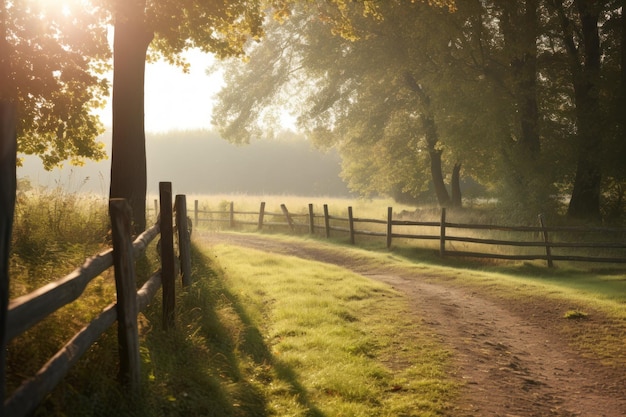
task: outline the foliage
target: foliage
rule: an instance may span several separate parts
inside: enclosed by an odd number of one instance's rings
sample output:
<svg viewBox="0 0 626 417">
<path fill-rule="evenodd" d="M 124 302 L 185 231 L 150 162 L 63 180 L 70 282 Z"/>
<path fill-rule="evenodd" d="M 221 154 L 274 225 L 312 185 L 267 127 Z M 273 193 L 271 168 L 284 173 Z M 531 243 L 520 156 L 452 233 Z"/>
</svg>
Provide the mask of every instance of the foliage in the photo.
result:
<svg viewBox="0 0 626 417">
<path fill-rule="evenodd" d="M 60 8 L 57 3 L 31 0 L 7 3 L 3 2 L 0 23 L 2 43 L 0 62 L 4 65 L 1 98 L 16 101 L 18 109 L 18 152 L 39 155 L 47 170 L 68 160 L 73 164 L 82 164 L 85 159 L 101 159 L 105 157 L 103 147 L 96 139 L 103 130 L 101 123 L 91 110 L 103 105 L 109 86 L 104 74 L 107 69 L 110 56 L 106 35 L 106 27 L 101 24 L 101 11 L 88 4 L 69 3 Z"/>
<path fill-rule="evenodd" d="M 337 9 L 322 0 L 293 8 L 289 19 L 277 23 L 268 21 L 265 40 L 251 48 L 248 65 L 229 64 L 226 73 L 227 86 L 222 92 L 214 121 L 227 139 L 243 143 L 262 134 L 284 108 L 298 116 L 300 126 L 320 145 L 337 147 L 342 155 L 344 176 L 352 189 L 364 195 L 406 193 L 415 197 L 433 183 L 439 197 L 436 158 L 442 158 L 444 173 L 460 162 L 464 173 L 497 194 L 503 210 L 555 212 L 560 204 L 559 198 L 579 189 L 587 166 L 593 175 L 600 159 L 604 173 L 620 183 L 623 164 L 617 163 L 614 152 L 622 155 L 624 117 L 618 104 L 625 88 L 610 88 L 603 81 L 621 82 L 626 71 L 617 64 L 624 45 L 617 45 L 623 16 L 616 2 L 595 6 L 592 12 L 600 15 L 597 30 L 602 50 L 612 56 L 603 59 L 596 78 L 583 74 L 597 102 L 597 120 L 591 124 L 586 121 L 581 87 L 577 77 L 591 46 L 575 35 L 573 48 L 568 47 L 570 31 L 582 32 L 581 2 L 526 1 L 517 3 L 497 0 L 486 2 L 458 2 L 452 10 L 429 7 L 420 2 L 377 2 L 375 13 L 366 12 L 362 3 L 341 6 L 339 15 L 350 23 L 350 35 L 336 36 Z M 599 120 L 611 120 L 608 130 L 596 129 Z M 581 130 L 594 132 L 587 144 L 581 138 Z M 591 148 L 602 143 L 602 158 Z M 590 194 L 589 209 L 596 203 Z"/>
</svg>

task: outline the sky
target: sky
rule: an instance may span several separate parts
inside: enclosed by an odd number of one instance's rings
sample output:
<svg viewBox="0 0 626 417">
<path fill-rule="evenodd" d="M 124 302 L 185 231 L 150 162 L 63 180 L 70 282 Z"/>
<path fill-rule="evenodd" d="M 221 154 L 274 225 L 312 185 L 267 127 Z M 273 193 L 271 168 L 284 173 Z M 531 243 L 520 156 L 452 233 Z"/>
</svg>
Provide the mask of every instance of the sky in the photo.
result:
<svg viewBox="0 0 626 417">
<path fill-rule="evenodd" d="M 214 101 L 214 96 L 220 89 L 223 84 L 222 78 L 220 74 L 207 75 L 206 71 L 214 62 L 213 56 L 196 50 L 186 52 L 185 56 L 191 64 L 190 73 L 183 73 L 182 69 L 171 65 L 166 62 L 159 62 L 146 65 L 145 92 L 145 128 L 147 132 L 163 132 L 174 130 L 212 129 L 211 114 Z M 111 97 L 109 97 L 108 105 L 98 113 L 106 127 L 111 127 Z"/>
<path fill-rule="evenodd" d="M 207 75 L 207 70 L 215 64 L 215 57 L 197 50 L 191 50 L 184 54 L 191 66 L 189 73 L 184 73 L 182 69 L 164 62 L 146 64 L 145 90 L 145 125 L 148 151 L 152 149 L 152 141 L 156 134 L 172 131 L 215 130 L 211 122 L 213 108 L 215 101 L 214 97 L 223 86 L 222 74 L 218 72 Z M 56 168 L 50 172 L 44 171 L 38 157 L 21 155 L 24 165 L 17 170 L 18 177 L 30 178 L 31 182 L 48 188 L 54 188 L 59 185 L 71 191 L 79 191 L 96 192 L 105 195 L 108 190 L 108 178 L 110 167 L 110 159 L 99 161 L 86 161 L 85 167 L 75 167 L 65 163 L 63 168 Z M 112 116 L 111 98 L 109 95 L 107 106 L 97 112 L 106 128 L 110 132 Z M 295 129 L 293 118 L 286 115 L 282 118 L 284 128 Z M 110 143 L 105 140 L 107 152 L 110 152 Z"/>
</svg>

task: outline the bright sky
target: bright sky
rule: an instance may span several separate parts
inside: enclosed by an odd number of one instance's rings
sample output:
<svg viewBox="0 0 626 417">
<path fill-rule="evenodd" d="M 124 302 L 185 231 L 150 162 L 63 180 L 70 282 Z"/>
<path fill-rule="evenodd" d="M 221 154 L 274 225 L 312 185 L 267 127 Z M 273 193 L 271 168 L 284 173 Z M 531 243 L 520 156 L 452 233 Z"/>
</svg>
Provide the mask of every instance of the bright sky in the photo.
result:
<svg viewBox="0 0 626 417">
<path fill-rule="evenodd" d="M 190 72 L 186 74 L 179 68 L 164 62 L 160 62 L 146 65 L 145 93 L 145 128 L 147 132 L 163 132 L 173 130 L 211 129 L 211 113 L 214 101 L 213 97 L 220 89 L 222 85 L 222 78 L 218 75 L 207 76 L 206 70 L 214 63 L 214 58 L 210 55 L 197 51 L 189 51 L 186 56 L 191 65 Z M 100 112 L 101 119 L 107 128 L 111 126 L 111 96 L 109 98 L 107 107 Z"/>
</svg>

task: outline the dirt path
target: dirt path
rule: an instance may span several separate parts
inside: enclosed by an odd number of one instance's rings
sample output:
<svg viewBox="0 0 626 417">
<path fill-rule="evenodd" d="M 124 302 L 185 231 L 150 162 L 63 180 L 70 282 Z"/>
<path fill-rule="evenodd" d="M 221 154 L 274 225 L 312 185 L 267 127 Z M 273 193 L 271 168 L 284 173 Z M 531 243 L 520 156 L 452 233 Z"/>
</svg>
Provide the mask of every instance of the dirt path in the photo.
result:
<svg viewBox="0 0 626 417">
<path fill-rule="evenodd" d="M 461 396 L 449 416 L 578 416 L 601 417 L 626 416 L 626 376 L 624 372 L 607 367 L 594 360 L 584 358 L 560 339 L 554 310 L 544 304 L 536 305 L 525 301 L 523 305 L 506 302 L 478 293 L 476 289 L 460 289 L 441 283 L 425 283 L 417 276 L 391 274 L 387 271 L 366 269 L 352 258 L 336 250 L 321 250 L 303 242 L 287 244 L 253 235 L 203 233 L 195 237 L 209 244 L 227 243 L 339 265 L 355 272 L 386 283 L 407 294 L 415 311 L 417 319 L 432 327 L 433 331 L 453 353 L 454 365 L 452 372 L 456 378 L 465 382 Z"/>
</svg>

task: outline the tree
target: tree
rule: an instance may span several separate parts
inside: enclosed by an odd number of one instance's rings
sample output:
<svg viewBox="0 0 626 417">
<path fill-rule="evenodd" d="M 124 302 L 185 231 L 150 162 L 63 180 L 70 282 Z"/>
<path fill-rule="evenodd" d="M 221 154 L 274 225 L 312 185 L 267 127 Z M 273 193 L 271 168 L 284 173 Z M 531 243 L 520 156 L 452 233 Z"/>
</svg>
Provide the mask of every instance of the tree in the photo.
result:
<svg viewBox="0 0 626 417">
<path fill-rule="evenodd" d="M 244 143 L 267 127 L 267 123 L 255 123 L 271 113 L 272 101 L 285 102 L 291 91 L 297 91 L 302 100 L 292 107 L 299 113 L 301 125 L 321 146 L 338 146 L 344 161 L 344 176 L 351 188 L 364 194 L 400 189 L 416 196 L 431 177 L 441 205 L 448 206 L 451 201 L 445 186 L 441 160 L 442 151 L 430 98 L 423 81 L 432 76 L 433 65 L 421 61 L 413 49 L 425 41 L 426 31 L 414 36 L 415 16 L 428 11 L 428 6 L 395 3 L 377 3 L 376 14 L 383 14 L 384 18 L 357 18 L 360 5 L 345 5 L 343 17 L 348 17 L 346 10 L 353 10 L 349 24 L 349 36 L 334 36 L 337 22 L 336 9 L 323 2 L 318 2 L 315 10 L 304 8 L 296 9 L 290 21 L 271 26 L 263 44 L 251 52 L 250 65 L 246 68 L 229 68 L 227 87 L 221 95 L 222 99 L 214 118 L 226 139 Z M 384 156 L 394 153 L 406 158 L 414 158 L 413 163 L 422 165 L 420 152 L 423 148 L 430 157 L 430 175 L 412 169 L 408 171 L 423 179 L 422 183 L 414 176 L 410 179 L 398 172 L 398 163 Z M 246 89 L 246 96 L 238 94 L 243 85 Z M 425 78 L 420 69 L 431 73 Z M 356 148 L 363 148 L 368 151 L 360 152 Z"/>
<path fill-rule="evenodd" d="M 106 58 L 105 42 L 98 42 L 99 31 L 90 31 L 89 25 L 94 15 L 91 10 L 82 12 L 68 10 L 67 16 L 36 2 L 0 2 L 0 318 L 0 367 L 1 371 L 0 394 L 4 399 L 5 328 L 9 294 L 9 256 L 15 199 L 17 152 L 40 155 L 46 168 L 50 168 L 68 159 L 78 164 L 85 158 L 100 158 L 104 156 L 102 149 L 95 140 L 101 129 L 96 117 L 88 111 L 98 103 L 97 96 L 106 91 L 106 83 L 100 76 L 98 60 Z"/>
<path fill-rule="evenodd" d="M 227 82 L 214 120 L 227 139 L 244 142 L 265 130 L 275 110 L 286 103 L 299 118 L 299 123 L 317 143 L 339 148 L 343 159 L 343 175 L 352 189 L 365 194 L 380 192 L 418 195 L 430 181 L 441 205 L 459 201 L 457 184 L 461 162 L 465 173 L 496 192 L 503 210 L 524 216 L 555 210 L 561 197 L 570 190 L 588 189 L 586 193 L 573 192 L 569 210 L 582 201 L 598 210 L 603 177 L 593 174 L 601 168 L 608 172 L 617 196 L 614 201 L 623 201 L 624 163 L 619 156 L 625 153 L 623 104 L 623 77 L 623 18 L 619 1 L 597 2 L 556 2 L 552 0 L 528 0 L 517 2 L 499 0 L 458 2 L 454 13 L 419 3 L 398 1 L 376 2 L 374 10 L 367 12 L 361 3 L 346 4 L 338 11 L 326 2 L 307 3 L 308 8 L 296 8 L 289 21 L 268 28 L 268 39 L 250 51 L 250 65 L 227 70 Z M 452 198 L 445 186 L 447 170 L 451 170 Z M 584 186 L 583 178 L 590 178 L 593 187 Z M 599 66 L 598 44 L 603 50 Z"/>
<path fill-rule="evenodd" d="M 561 27 L 563 44 L 569 59 L 576 113 L 578 159 L 571 200 L 569 205 L 568 214 L 573 217 L 600 219 L 601 152 L 602 142 L 601 120 L 598 83 L 601 67 L 601 51 L 598 25 L 600 17 L 600 7 L 581 0 L 574 1 L 573 10 L 566 10 L 563 1 L 554 0 L 551 5 L 556 11 Z M 575 29 L 573 19 L 577 17 L 580 22 L 579 31 Z"/>
<path fill-rule="evenodd" d="M 137 233 L 145 229 L 146 169 L 144 118 L 144 77 L 146 57 L 149 46 L 153 46 L 155 54 L 183 67 L 187 64 L 180 58 L 180 52 L 195 47 L 221 56 L 242 55 L 245 42 L 260 37 L 263 17 L 260 0 L 214 1 L 191 0 L 183 3 L 172 1 L 148 3 L 144 0 L 112 0 L 110 7 L 115 19 L 113 110 L 113 137 L 110 198 L 119 197 L 128 199 L 132 207 L 134 228 Z"/>
<path fill-rule="evenodd" d="M 621 98 L 624 86 L 624 33 L 623 1 L 592 2 L 581 0 L 570 2 L 550 0 L 548 4 L 552 13 L 550 16 L 558 33 L 554 38 L 567 64 L 565 82 L 568 86 L 572 112 L 570 117 L 575 155 L 575 172 L 571 177 L 571 197 L 568 209 L 568 216 L 585 220 L 600 220 L 602 211 L 603 187 L 619 178 L 624 178 L 623 161 L 618 155 L 624 155 L 624 148 L 621 140 L 625 118 Z M 602 181 L 607 177 L 613 181 Z"/>
<path fill-rule="evenodd" d="M 1 57 L 2 65 L 2 98 L 13 102 L 16 107 L 16 131 L 18 139 L 18 153 L 39 155 L 48 170 L 68 160 L 75 164 L 81 164 L 86 159 L 100 159 L 104 157 L 103 145 L 95 140 L 102 131 L 102 125 L 91 110 L 103 104 L 103 97 L 107 95 L 108 84 L 103 74 L 107 68 L 106 62 L 110 55 L 106 38 L 106 28 L 100 25 L 101 16 L 98 9 L 91 7 L 73 7 L 61 8 L 51 2 L 11 2 L 10 6 L 3 2 L 1 15 L 2 39 Z"/>
</svg>

